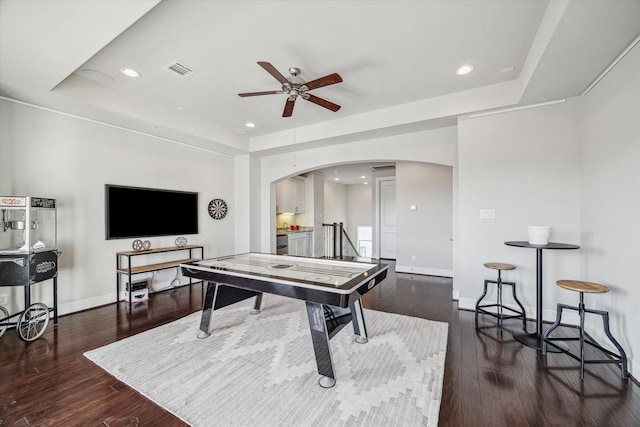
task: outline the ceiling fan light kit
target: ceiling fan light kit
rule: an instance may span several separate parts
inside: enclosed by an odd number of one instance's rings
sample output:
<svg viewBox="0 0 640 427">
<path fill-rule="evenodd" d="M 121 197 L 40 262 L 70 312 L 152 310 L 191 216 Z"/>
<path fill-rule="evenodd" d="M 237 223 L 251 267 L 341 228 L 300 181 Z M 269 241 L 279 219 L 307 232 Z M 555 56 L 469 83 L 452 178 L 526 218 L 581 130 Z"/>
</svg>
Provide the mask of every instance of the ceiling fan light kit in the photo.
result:
<svg viewBox="0 0 640 427">
<path fill-rule="evenodd" d="M 281 84 L 281 91 L 269 91 L 242 93 L 238 94 L 241 97 L 259 96 L 277 94 L 285 94 L 288 96 L 284 108 L 282 117 L 292 117 L 295 102 L 298 97 L 335 112 L 339 110 L 341 106 L 307 92 L 307 91 L 334 84 L 339 83 L 343 81 L 340 75 L 335 73 L 307 82 L 299 76 L 301 70 L 297 67 L 289 67 L 290 76 L 286 77 L 279 72 L 270 62 L 259 61 L 258 64 Z"/>
</svg>

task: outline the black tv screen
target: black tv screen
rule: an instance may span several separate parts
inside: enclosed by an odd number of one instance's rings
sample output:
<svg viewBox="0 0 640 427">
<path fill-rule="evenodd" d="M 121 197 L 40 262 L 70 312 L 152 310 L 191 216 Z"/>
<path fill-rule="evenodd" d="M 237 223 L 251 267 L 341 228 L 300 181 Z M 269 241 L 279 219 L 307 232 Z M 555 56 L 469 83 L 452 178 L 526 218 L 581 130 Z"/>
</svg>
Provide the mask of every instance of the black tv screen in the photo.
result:
<svg viewBox="0 0 640 427">
<path fill-rule="evenodd" d="M 198 193 L 168 190 L 111 185 L 107 184 L 105 188 L 106 230 L 106 239 L 116 239 L 190 234 L 198 234 Z"/>
</svg>

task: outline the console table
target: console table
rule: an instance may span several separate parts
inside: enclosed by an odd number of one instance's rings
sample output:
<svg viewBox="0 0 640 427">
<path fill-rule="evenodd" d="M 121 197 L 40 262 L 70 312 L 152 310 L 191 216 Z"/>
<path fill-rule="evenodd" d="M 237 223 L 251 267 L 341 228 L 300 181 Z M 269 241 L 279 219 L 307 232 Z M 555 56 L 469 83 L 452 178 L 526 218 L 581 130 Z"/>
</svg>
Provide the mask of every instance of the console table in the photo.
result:
<svg viewBox="0 0 640 427">
<path fill-rule="evenodd" d="M 203 246 L 197 245 L 187 245 L 180 247 L 168 247 L 138 251 L 132 251 L 116 252 L 117 295 L 116 301 L 120 300 L 121 284 L 122 276 L 127 277 L 129 285 L 129 304 L 132 304 L 133 285 L 132 284 L 132 276 L 137 274 L 158 271 L 167 269 L 176 268 L 181 264 L 201 260 L 203 259 Z M 132 261 L 134 257 L 145 256 L 162 253 L 175 253 L 175 259 L 159 263 L 132 266 Z M 194 256 L 194 251 L 200 251 L 200 258 Z M 184 251 L 188 251 L 188 258 L 184 258 Z M 195 283 L 189 277 L 189 284 Z"/>
</svg>

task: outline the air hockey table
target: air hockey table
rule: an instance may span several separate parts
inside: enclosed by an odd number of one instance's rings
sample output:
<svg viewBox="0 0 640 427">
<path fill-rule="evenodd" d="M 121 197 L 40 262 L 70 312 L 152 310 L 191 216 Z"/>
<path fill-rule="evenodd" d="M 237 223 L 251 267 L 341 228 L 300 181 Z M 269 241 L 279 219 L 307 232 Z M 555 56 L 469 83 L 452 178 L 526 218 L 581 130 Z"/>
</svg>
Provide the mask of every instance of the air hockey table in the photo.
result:
<svg viewBox="0 0 640 427">
<path fill-rule="evenodd" d="M 318 372 L 320 376 L 319 383 L 322 387 L 329 388 L 335 386 L 335 373 L 330 348 L 330 340 L 343 327 L 351 321 L 356 336 L 355 341 L 362 344 L 368 341 L 361 300 L 363 296 L 386 278 L 388 266 L 384 264 L 256 253 L 248 253 L 185 263 L 180 266 L 184 276 L 206 281 L 207 285 L 198 338 L 209 337 L 213 311 L 250 298 L 256 297 L 251 315 L 260 313 L 263 292 L 305 301 Z"/>
</svg>

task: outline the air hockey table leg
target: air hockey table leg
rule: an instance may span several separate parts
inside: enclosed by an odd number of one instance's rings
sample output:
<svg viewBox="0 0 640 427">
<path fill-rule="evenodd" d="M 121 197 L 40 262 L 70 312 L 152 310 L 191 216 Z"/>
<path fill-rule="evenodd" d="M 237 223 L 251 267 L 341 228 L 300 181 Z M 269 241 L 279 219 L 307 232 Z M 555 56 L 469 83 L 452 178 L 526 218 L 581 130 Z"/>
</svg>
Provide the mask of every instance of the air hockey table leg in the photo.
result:
<svg viewBox="0 0 640 427">
<path fill-rule="evenodd" d="M 324 388 L 331 388 L 336 384 L 334 368 L 331 355 L 330 340 L 324 314 L 322 304 L 306 302 L 307 311 L 312 341 L 314 349 L 318 373 L 322 376 L 318 381 L 320 386 Z"/>
<path fill-rule="evenodd" d="M 197 338 L 202 339 L 206 338 L 210 336 L 210 324 L 214 308 L 213 307 L 215 300 L 216 295 L 218 288 L 218 284 L 214 282 L 207 282 L 207 288 L 203 308 L 203 312 L 201 317 L 200 328 Z"/>
<path fill-rule="evenodd" d="M 258 296 L 257 294 L 255 301 L 253 309 L 249 312 L 251 313 L 249 314 L 256 315 L 261 313 L 261 306 L 262 298 L 263 294 L 261 292 Z"/>
<path fill-rule="evenodd" d="M 368 338 L 366 328 L 361 300 L 359 299 L 350 304 L 350 308 L 352 316 L 352 321 L 354 332 L 357 335 L 355 339 L 357 343 L 363 344 L 368 342 Z"/>
</svg>

